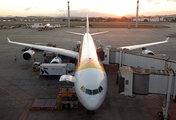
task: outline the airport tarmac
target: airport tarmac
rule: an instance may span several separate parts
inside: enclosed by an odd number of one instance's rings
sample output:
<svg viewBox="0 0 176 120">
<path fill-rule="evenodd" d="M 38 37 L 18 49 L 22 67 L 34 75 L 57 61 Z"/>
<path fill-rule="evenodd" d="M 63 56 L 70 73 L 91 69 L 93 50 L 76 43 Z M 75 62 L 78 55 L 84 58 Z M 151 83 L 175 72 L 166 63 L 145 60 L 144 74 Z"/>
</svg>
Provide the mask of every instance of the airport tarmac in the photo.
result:
<svg viewBox="0 0 176 120">
<path fill-rule="evenodd" d="M 70 120 L 74 119 L 81 120 L 83 119 L 86 120 L 94 119 L 99 120 L 115 120 L 113 119 L 122 120 L 159 120 L 157 112 L 162 110 L 162 101 L 163 95 L 137 95 L 134 97 L 130 97 L 118 94 L 118 87 L 116 84 L 116 78 L 117 68 L 113 65 L 106 65 L 105 68 L 107 72 L 108 78 L 108 92 L 105 100 L 101 106 L 96 112 L 94 116 L 87 115 L 84 107 L 80 103 L 78 109 L 64 109 L 61 111 L 29 111 L 29 107 L 32 103 L 35 98 L 56 98 L 58 94 L 58 88 L 61 86 L 57 79 L 52 80 L 48 79 L 39 78 L 38 73 L 33 71 L 31 67 L 34 60 L 28 61 L 23 60 L 22 55 L 22 46 L 7 43 L 6 37 L 8 37 L 13 41 L 35 44 L 33 43 L 52 43 L 57 45 L 57 47 L 68 49 L 73 49 L 77 41 L 82 41 L 82 36 L 73 35 L 65 32 L 67 31 L 71 31 L 83 33 L 85 32 L 85 28 L 60 28 L 53 30 L 44 31 L 40 31 L 29 29 L 25 29 L 19 28 L 17 29 L 12 29 L 0 30 L 0 120 L 51 120 L 61 119 Z M 176 60 L 176 23 L 166 23 L 171 28 L 161 28 L 139 29 L 113 28 L 91 28 L 89 33 L 93 33 L 103 31 L 109 31 L 108 33 L 95 36 L 93 36 L 94 39 L 98 39 L 106 45 L 110 45 L 113 47 L 117 47 L 161 41 L 165 40 L 167 36 L 170 36 L 170 39 L 168 43 L 156 46 L 149 47 L 148 49 L 152 50 L 155 54 L 165 54 L 171 58 Z M 173 120 L 176 119 L 176 103 L 173 103 L 171 99 L 169 112 Z M 44 62 L 43 52 L 36 52 L 35 56 L 37 61 Z M 16 54 L 17 61 L 14 61 L 14 57 Z M 136 50 L 140 52 L 142 50 Z"/>
</svg>

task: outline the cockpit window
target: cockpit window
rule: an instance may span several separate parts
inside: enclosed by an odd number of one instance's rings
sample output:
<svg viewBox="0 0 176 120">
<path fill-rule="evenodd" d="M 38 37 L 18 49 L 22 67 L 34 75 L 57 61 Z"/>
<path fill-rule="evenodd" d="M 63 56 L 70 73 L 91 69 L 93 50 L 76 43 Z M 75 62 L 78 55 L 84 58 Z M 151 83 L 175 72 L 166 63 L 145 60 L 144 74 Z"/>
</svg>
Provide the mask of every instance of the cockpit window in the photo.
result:
<svg viewBox="0 0 176 120">
<path fill-rule="evenodd" d="M 99 89 L 99 91 L 100 93 L 103 89 L 101 85 L 98 89 Z"/>
<path fill-rule="evenodd" d="M 88 95 L 92 95 L 92 90 L 88 89 L 87 88 L 85 93 L 90 94 Z"/>
<path fill-rule="evenodd" d="M 99 94 L 98 93 L 98 89 L 94 89 L 93 91 L 93 95 Z"/>
<path fill-rule="evenodd" d="M 91 95 L 95 95 L 103 91 L 103 89 L 101 85 L 98 89 L 91 90 L 89 89 L 86 89 L 83 85 L 80 89 L 81 91 L 86 93 L 87 94 Z"/>
</svg>

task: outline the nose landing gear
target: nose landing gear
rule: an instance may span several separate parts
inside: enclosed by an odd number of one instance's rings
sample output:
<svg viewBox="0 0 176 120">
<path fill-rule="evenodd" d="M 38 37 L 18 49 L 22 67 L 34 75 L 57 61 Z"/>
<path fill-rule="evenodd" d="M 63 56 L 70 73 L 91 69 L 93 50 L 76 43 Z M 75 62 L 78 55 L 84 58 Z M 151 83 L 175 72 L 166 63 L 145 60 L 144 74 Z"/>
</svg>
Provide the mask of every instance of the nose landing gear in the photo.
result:
<svg viewBox="0 0 176 120">
<path fill-rule="evenodd" d="M 95 115 L 95 111 L 93 111 L 87 110 L 86 115 L 89 115 L 94 116 Z"/>
</svg>

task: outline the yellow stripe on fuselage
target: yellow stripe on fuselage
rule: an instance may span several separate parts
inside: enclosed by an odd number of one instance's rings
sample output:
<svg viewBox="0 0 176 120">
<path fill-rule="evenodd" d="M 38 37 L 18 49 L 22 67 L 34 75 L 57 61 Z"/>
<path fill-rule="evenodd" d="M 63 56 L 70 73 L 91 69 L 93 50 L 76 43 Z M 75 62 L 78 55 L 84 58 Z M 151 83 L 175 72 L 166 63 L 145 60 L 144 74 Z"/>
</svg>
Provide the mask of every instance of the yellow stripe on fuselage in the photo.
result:
<svg viewBox="0 0 176 120">
<path fill-rule="evenodd" d="M 98 61 L 92 60 L 88 60 L 90 59 L 86 60 L 82 62 L 77 66 L 76 71 L 77 72 L 84 69 L 93 68 L 98 69 L 104 72 L 105 72 L 103 65 Z"/>
<path fill-rule="evenodd" d="M 96 46 L 93 39 L 89 33 L 85 33 L 85 34 L 82 41 L 79 53 L 79 57 L 77 65 L 76 72 L 77 72 L 84 69 L 93 68 L 98 69 L 105 72 L 104 68 L 98 57 L 97 53 Z"/>
</svg>

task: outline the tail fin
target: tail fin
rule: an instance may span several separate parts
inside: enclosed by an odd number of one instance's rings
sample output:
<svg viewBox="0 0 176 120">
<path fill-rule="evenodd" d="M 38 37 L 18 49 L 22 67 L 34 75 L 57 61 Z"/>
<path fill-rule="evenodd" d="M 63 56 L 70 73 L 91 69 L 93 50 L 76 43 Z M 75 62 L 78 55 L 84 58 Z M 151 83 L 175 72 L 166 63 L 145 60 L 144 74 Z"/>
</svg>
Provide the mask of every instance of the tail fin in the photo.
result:
<svg viewBox="0 0 176 120">
<path fill-rule="evenodd" d="M 86 29 L 86 33 L 89 33 L 89 19 L 87 14 L 87 23 L 86 27 L 87 25 Z"/>
</svg>

